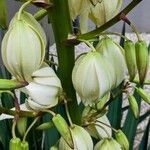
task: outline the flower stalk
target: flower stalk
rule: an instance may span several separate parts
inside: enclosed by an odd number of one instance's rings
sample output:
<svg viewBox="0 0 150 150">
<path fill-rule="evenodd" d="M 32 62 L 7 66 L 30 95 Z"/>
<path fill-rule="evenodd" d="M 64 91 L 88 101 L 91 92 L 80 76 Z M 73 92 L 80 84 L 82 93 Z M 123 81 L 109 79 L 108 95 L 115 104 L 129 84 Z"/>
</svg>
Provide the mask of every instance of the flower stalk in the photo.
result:
<svg viewBox="0 0 150 150">
<path fill-rule="evenodd" d="M 69 14 L 68 1 L 66 0 L 60 0 L 54 1 L 56 0 L 52 1 L 52 2 L 54 6 L 53 9 L 48 9 L 48 16 L 50 17 L 54 34 L 55 38 L 57 51 L 58 57 L 58 61 L 59 65 L 58 70 L 58 75 L 61 81 L 63 88 L 66 93 L 68 102 L 67 102 L 70 115 L 73 122 L 73 123 L 80 124 L 81 122 L 81 114 L 79 113 L 79 109 L 77 103 L 75 91 L 72 84 L 71 76 L 75 58 L 74 57 L 74 46 L 71 46 L 65 45 L 64 41 L 68 38 L 68 34 L 72 33 L 70 16 Z"/>
</svg>

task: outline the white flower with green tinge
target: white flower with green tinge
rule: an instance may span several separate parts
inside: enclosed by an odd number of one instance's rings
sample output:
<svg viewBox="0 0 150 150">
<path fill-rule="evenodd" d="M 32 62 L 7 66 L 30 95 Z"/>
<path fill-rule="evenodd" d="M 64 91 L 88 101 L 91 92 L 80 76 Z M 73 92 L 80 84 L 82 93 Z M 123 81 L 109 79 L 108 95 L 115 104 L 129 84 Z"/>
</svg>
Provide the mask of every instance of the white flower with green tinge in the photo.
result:
<svg viewBox="0 0 150 150">
<path fill-rule="evenodd" d="M 59 79 L 55 73 L 52 68 L 48 67 L 44 67 L 36 71 L 32 74 L 32 79 L 33 79 L 29 84 L 29 85 L 24 88 L 23 91 L 24 92 L 28 95 L 29 95 L 29 97 L 26 102 L 27 105 L 31 108 L 37 110 L 48 108 L 52 107 L 58 104 L 58 102 L 59 94 L 60 94 L 62 90 L 61 83 Z"/>
<path fill-rule="evenodd" d="M 111 89 L 111 85 L 109 81 L 109 70 L 107 70 L 107 66 L 106 62 L 103 58 L 99 52 L 94 52 L 92 51 L 87 54 L 83 54 L 79 59 L 78 58 L 73 69 L 72 75 L 72 79 L 74 87 L 76 91 L 85 105 L 92 105 L 92 103 L 97 101 L 98 99 L 102 97 Z"/>
<path fill-rule="evenodd" d="M 83 128 L 79 126 L 75 125 L 72 127 L 70 127 L 70 129 L 74 145 L 74 149 L 77 150 L 92 150 L 93 148 L 93 143 L 91 138 L 88 132 Z M 70 148 L 63 138 L 61 138 L 59 144 L 59 149 L 64 150 L 72 150 L 72 148 Z"/>
<path fill-rule="evenodd" d="M 6 67 L 8 70 L 17 80 L 22 81 L 31 81 L 31 76 L 33 72 L 40 68 L 41 65 L 43 61 L 45 55 L 46 37 L 44 32 L 42 28 L 38 22 L 36 21 L 32 15 L 26 12 L 22 12 L 20 16 L 20 18 L 18 18 L 18 12 L 12 20 L 10 24 L 9 29 L 6 33 L 3 39 L 1 48 L 2 50 L 2 56 L 3 62 Z"/>
</svg>

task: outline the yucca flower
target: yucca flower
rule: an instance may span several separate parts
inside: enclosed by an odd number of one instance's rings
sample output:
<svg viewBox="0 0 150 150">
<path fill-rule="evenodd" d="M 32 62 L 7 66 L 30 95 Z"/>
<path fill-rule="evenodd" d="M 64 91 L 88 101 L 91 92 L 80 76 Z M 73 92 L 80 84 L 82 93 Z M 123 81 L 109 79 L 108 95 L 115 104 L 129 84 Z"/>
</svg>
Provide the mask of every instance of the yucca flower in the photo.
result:
<svg viewBox="0 0 150 150">
<path fill-rule="evenodd" d="M 99 139 L 100 138 L 108 138 L 112 136 L 112 132 L 111 128 L 107 127 L 110 126 L 111 126 L 109 121 L 106 115 L 105 115 L 101 117 L 100 117 L 95 120 L 95 123 L 91 124 L 86 127 L 87 130 L 90 134 L 92 136 L 95 138 Z"/>
<path fill-rule="evenodd" d="M 73 69 L 72 75 L 72 79 L 74 87 L 76 91 L 80 97 L 82 101 L 85 105 L 92 105 L 92 103 L 97 101 L 97 100 L 105 95 L 111 88 L 111 80 L 112 80 L 109 75 L 110 73 L 108 69 L 107 69 L 108 67 L 106 62 L 103 58 L 99 52 L 94 52 L 92 51 L 87 54 L 83 54 L 79 59 L 78 58 Z"/>
<path fill-rule="evenodd" d="M 96 49 L 103 57 L 104 58 L 106 59 L 108 64 L 110 64 L 107 66 L 112 66 L 108 69 L 111 70 L 113 70 L 110 75 L 111 75 L 113 79 L 114 77 L 115 82 L 114 83 L 113 88 L 117 87 L 125 78 L 125 73 L 126 75 L 127 68 L 125 60 L 124 51 L 122 47 L 115 42 L 110 38 L 102 38 L 99 42 L 96 47 Z"/>
<path fill-rule="evenodd" d="M 110 138 L 105 138 L 107 139 L 103 139 L 95 145 L 94 150 L 122 150 L 121 146 L 118 142 L 117 144 L 117 141 L 112 138 L 108 139 Z"/>
<path fill-rule="evenodd" d="M 59 79 L 56 75 L 52 68 L 48 67 L 44 67 L 40 69 L 34 72 L 33 72 L 32 76 L 32 80 L 29 84 L 28 86 L 24 87 L 25 88 L 21 90 L 29 96 L 29 97 L 26 102 L 27 106 L 35 110 L 39 110 L 49 108 L 54 106 L 58 104 L 59 94 L 61 94 L 62 89 L 60 80 Z"/>
<path fill-rule="evenodd" d="M 80 15 L 85 11 L 87 10 L 85 9 L 88 9 L 90 3 L 89 0 L 69 0 L 68 2 L 69 4 L 70 16 L 72 20 L 76 19 L 76 17 Z"/>
<path fill-rule="evenodd" d="M 74 145 L 74 148 L 73 149 L 69 147 L 69 146 L 62 137 L 59 142 L 59 149 L 64 150 L 74 150 L 72 149 L 79 150 L 92 150 L 93 148 L 93 143 L 91 138 L 88 132 L 83 128 L 79 126 L 75 125 L 72 127 L 70 127 L 70 129 Z"/>
<path fill-rule="evenodd" d="M 10 24 L 9 28 L 3 39 L 1 48 L 2 50 L 2 56 L 3 62 L 6 67 L 8 70 L 17 80 L 22 81 L 31 81 L 31 76 L 33 72 L 40 68 L 41 65 L 43 61 L 45 55 L 46 37 L 44 32 L 42 28 L 38 22 L 36 21 L 32 15 L 24 11 L 20 14 L 20 18 L 18 15 L 18 12 L 12 20 Z"/>
<path fill-rule="evenodd" d="M 104 0 L 98 1 L 100 0 L 90 0 L 94 2 L 92 3 L 91 3 L 89 15 L 89 18 L 97 25 L 95 26 L 100 26 L 107 22 L 108 21 L 116 15 L 119 11 L 122 5 L 122 0 L 113 0 L 113 3 L 112 0 Z"/>
</svg>

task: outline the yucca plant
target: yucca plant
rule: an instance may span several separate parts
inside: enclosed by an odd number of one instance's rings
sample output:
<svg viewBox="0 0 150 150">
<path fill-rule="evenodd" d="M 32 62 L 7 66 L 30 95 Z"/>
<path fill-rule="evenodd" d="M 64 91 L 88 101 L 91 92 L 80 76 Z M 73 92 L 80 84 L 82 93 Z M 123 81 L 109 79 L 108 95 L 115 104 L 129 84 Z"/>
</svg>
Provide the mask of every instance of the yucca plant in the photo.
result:
<svg viewBox="0 0 150 150">
<path fill-rule="evenodd" d="M 9 24 L 7 20 L 7 12 L 5 0 L 0 0 L 0 36 L 2 63 L 0 70 L 0 85 L 1 103 L 0 110 L 1 114 L 0 119 L 0 149 L 9 150 L 27 150 L 31 149 L 50 150 L 102 150 L 106 149 L 111 150 L 130 150 L 134 149 L 134 140 L 137 133 L 138 124 L 149 118 L 150 112 L 140 115 L 141 105 L 141 101 L 144 101 L 150 105 L 150 94 L 144 90 L 144 86 L 150 84 L 146 77 L 148 70 L 149 59 L 148 56 L 148 47 L 138 33 L 136 28 L 126 16 L 135 6 L 139 4 L 142 0 L 133 0 L 122 10 L 120 10 L 122 6 L 122 0 L 101 0 L 24 0 L 20 0 L 22 5 Z M 56 46 L 56 55 L 49 52 L 49 43 L 42 27 L 38 21 L 46 16 L 48 17 L 48 23 L 52 25 Z M 150 148 L 148 140 L 149 134 L 149 119 L 139 146 L 139 150 L 145 150 Z M 129 25 L 138 38 L 136 44 L 130 39 L 125 36 L 125 24 Z M 114 25 L 121 20 L 124 21 L 122 33 L 110 32 L 105 32 L 108 28 Z M 87 51 L 82 53 L 75 58 L 75 46 L 80 47 L 80 43 L 84 43 Z M 38 10 L 35 14 L 31 14 L 24 9 L 30 5 L 36 5 Z M 88 32 L 88 22 L 89 18 L 95 25 L 96 29 Z M 109 35 L 113 35 L 120 36 L 120 43 L 115 42 Z M 127 107 L 123 105 L 123 100 L 125 96 L 128 103 Z M 123 115 L 126 110 L 128 115 Z"/>
</svg>

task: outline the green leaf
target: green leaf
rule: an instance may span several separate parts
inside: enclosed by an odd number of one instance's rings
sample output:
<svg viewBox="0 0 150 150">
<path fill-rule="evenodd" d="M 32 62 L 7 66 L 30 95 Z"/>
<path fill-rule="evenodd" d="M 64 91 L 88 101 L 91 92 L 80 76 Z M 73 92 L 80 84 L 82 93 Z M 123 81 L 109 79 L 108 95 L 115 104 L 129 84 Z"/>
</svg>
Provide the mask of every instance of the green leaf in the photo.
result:
<svg viewBox="0 0 150 150">
<path fill-rule="evenodd" d="M 122 35 L 125 36 L 126 29 L 125 22 L 123 25 L 122 31 Z M 122 46 L 124 46 L 124 41 L 126 40 L 122 37 L 121 36 L 120 42 L 120 46 L 124 47 Z"/>
<path fill-rule="evenodd" d="M 56 129 L 55 128 L 51 128 L 45 131 L 45 137 L 44 148 L 45 150 L 49 150 L 50 147 L 56 144 L 58 140 L 60 137 L 60 136 Z M 48 115 L 50 114 L 46 114 L 44 117 L 44 122 L 47 122 L 51 120 L 50 116 Z"/>
<path fill-rule="evenodd" d="M 150 142 L 148 142 L 150 130 L 150 118 L 146 128 L 142 138 L 142 140 L 139 146 L 139 149 L 137 150 L 146 150 L 148 147 L 148 143 Z"/>
<path fill-rule="evenodd" d="M 109 110 L 107 115 L 110 122 L 113 128 L 118 129 L 120 129 L 122 116 L 122 92 L 120 92 L 119 95 L 116 96 L 115 99 L 113 99 L 111 104 L 109 106 Z M 122 85 L 121 83 L 114 91 L 114 93 L 118 93 L 116 92 L 120 91 L 120 89 L 122 86 Z"/>
<path fill-rule="evenodd" d="M 133 114 L 130 108 L 129 109 L 125 120 L 122 131 L 126 134 L 127 137 L 130 144 L 130 148 L 128 149 L 132 150 L 133 148 L 134 139 L 136 134 L 137 127 L 138 125 L 139 119 L 135 119 Z M 139 109 L 140 108 L 141 102 L 141 98 L 135 91 L 134 93 L 134 97 L 136 98 L 138 105 Z"/>
<path fill-rule="evenodd" d="M 8 149 L 9 137 L 10 136 L 6 133 L 8 133 L 7 128 L 6 121 L 0 121 L 0 143 L 1 141 L 0 149 L 5 149 L 3 150 Z"/>
<path fill-rule="evenodd" d="M 146 118 L 150 116 L 150 111 L 147 111 L 145 114 L 141 115 L 139 119 L 139 123 L 140 123 L 146 119 Z"/>
</svg>

